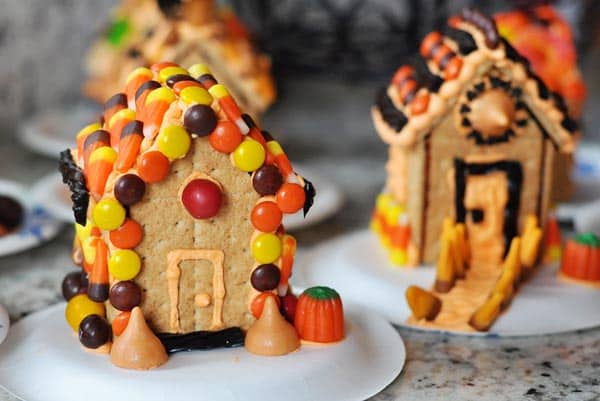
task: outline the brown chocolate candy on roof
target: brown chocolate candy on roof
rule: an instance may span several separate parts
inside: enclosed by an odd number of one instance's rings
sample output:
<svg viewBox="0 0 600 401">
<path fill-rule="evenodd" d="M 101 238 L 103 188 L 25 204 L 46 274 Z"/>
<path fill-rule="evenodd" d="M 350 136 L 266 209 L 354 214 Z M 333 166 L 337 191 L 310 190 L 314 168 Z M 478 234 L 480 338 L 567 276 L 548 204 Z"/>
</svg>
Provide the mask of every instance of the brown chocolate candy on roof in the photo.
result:
<svg viewBox="0 0 600 401">
<path fill-rule="evenodd" d="M 191 133 L 200 136 L 207 136 L 214 130 L 217 124 L 217 118 L 213 110 L 210 106 L 201 104 L 196 104 L 187 109 L 184 115 L 184 127 Z"/>
<path fill-rule="evenodd" d="M 283 178 L 280 171 L 276 166 L 272 165 L 265 164 L 256 171 L 252 180 L 253 186 L 257 193 L 263 196 L 272 195 L 276 193 L 283 183 Z"/>
</svg>

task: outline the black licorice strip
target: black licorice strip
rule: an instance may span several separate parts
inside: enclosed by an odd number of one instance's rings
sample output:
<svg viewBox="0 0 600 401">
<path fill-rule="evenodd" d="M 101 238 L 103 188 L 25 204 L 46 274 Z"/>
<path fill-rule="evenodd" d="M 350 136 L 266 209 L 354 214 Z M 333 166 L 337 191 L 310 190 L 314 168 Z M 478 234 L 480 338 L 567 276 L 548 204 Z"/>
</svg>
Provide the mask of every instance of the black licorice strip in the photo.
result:
<svg viewBox="0 0 600 401">
<path fill-rule="evenodd" d="M 198 350 L 208 350 L 218 348 L 230 348 L 244 345 L 245 334 L 239 327 L 234 327 L 218 331 L 198 331 L 185 334 L 159 333 L 157 336 L 165 348 L 166 352 L 170 354 L 178 352 L 182 352 Z"/>
<path fill-rule="evenodd" d="M 304 182 L 305 202 L 303 206 L 303 211 L 304 217 L 305 217 L 313 205 L 314 203 L 314 199 L 317 193 L 315 188 L 313 184 L 310 181 L 303 177 L 304 181 Z"/>
<path fill-rule="evenodd" d="M 402 111 L 397 109 L 387 94 L 387 88 L 383 87 L 378 91 L 376 98 L 376 106 L 380 112 L 383 119 L 388 125 L 398 132 L 405 126 L 408 121 L 407 117 Z"/>
<path fill-rule="evenodd" d="M 72 208 L 74 213 L 75 221 L 80 225 L 85 226 L 87 219 L 87 212 L 89 201 L 89 194 L 85 182 L 85 177 L 82 171 L 75 163 L 72 157 L 70 150 L 67 149 L 60 153 L 59 168 L 64 183 L 68 185 L 70 190 L 72 193 L 71 197 L 73 204 Z"/>
</svg>

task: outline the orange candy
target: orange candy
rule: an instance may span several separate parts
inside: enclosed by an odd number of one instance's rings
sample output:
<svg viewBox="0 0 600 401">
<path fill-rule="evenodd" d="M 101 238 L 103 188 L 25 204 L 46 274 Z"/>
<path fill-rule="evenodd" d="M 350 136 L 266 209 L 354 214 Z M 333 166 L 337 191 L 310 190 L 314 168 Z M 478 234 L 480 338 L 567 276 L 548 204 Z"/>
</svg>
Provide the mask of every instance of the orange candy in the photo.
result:
<svg viewBox="0 0 600 401">
<path fill-rule="evenodd" d="M 251 218 L 252 223 L 255 228 L 263 232 L 271 232 L 276 230 L 280 226 L 282 219 L 282 213 L 276 203 L 269 201 L 265 201 L 256 205 L 252 211 Z"/>
<path fill-rule="evenodd" d="M 344 338 L 344 317 L 342 301 L 338 293 L 333 289 L 326 287 L 313 287 L 304 291 L 300 296 L 297 303 L 294 324 L 301 339 L 311 341 L 324 343 L 340 341 Z"/>
<path fill-rule="evenodd" d="M 254 298 L 251 305 L 251 312 L 256 319 L 260 318 L 264 307 L 265 302 L 268 297 L 274 297 L 277 304 L 278 308 L 280 307 L 280 301 L 279 297 L 274 294 L 270 292 L 263 292 Z"/>
<path fill-rule="evenodd" d="M 230 153 L 234 151 L 242 141 L 242 135 L 237 125 L 230 121 L 220 121 L 209 137 L 209 141 L 212 147 L 216 150 L 223 153 Z"/>
<path fill-rule="evenodd" d="M 149 151 L 140 156 L 137 164 L 139 176 L 147 183 L 154 183 L 162 181 L 167 175 L 169 171 L 169 162 L 168 158 L 158 151 Z"/>
<path fill-rule="evenodd" d="M 143 234 L 143 230 L 139 223 L 131 219 L 126 219 L 124 223 L 118 228 L 114 230 L 110 231 L 109 237 L 113 245 L 121 249 L 131 249 L 137 246 L 141 242 Z"/>
<path fill-rule="evenodd" d="M 131 312 L 127 311 L 123 312 L 121 312 L 117 315 L 115 317 L 112 322 L 112 331 L 114 335 L 119 336 L 121 335 L 126 328 L 128 324 L 130 318 Z"/>
<path fill-rule="evenodd" d="M 304 190 L 300 185 L 292 183 L 286 183 L 281 186 L 276 195 L 277 204 L 282 212 L 287 213 L 294 213 L 301 209 L 305 202 L 305 194 Z"/>
</svg>

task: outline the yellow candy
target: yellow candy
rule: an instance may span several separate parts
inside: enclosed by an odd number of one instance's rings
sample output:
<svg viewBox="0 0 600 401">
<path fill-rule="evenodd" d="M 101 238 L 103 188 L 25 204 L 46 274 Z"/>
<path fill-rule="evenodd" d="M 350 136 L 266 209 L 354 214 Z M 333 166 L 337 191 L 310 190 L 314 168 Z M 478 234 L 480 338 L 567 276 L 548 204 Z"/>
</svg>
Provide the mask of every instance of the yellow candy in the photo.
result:
<svg viewBox="0 0 600 401">
<path fill-rule="evenodd" d="M 390 260 L 393 265 L 399 266 L 403 266 L 407 264 L 408 259 L 406 251 L 399 249 L 393 249 L 395 250 L 391 250 L 390 255 L 389 253 Z"/>
<path fill-rule="evenodd" d="M 213 98 L 207 90 L 203 88 L 195 86 L 191 86 L 183 89 L 180 93 L 180 99 L 187 104 L 198 104 L 209 105 L 213 102 Z"/>
<path fill-rule="evenodd" d="M 135 120 L 136 116 L 136 112 L 130 109 L 126 108 L 121 110 L 120 110 L 111 117 L 108 125 L 109 129 L 112 129 L 114 124 L 118 121 L 122 119 L 130 120 L 131 121 Z"/>
<path fill-rule="evenodd" d="M 126 213 L 124 207 L 115 199 L 103 199 L 97 203 L 93 210 L 93 219 L 96 225 L 102 230 L 110 231 L 119 228 L 125 220 Z"/>
<path fill-rule="evenodd" d="M 275 235 L 271 233 L 265 233 L 258 235 L 252 244 L 252 252 L 255 259 L 260 263 L 266 264 L 267 263 L 272 263 L 280 257 L 282 250 L 281 240 Z"/>
<path fill-rule="evenodd" d="M 83 240 L 91 235 L 91 231 L 94 226 L 93 221 L 92 223 L 91 219 L 87 219 L 85 227 L 77 223 L 75 223 L 75 228 L 76 236 L 80 241 L 84 241 Z"/>
<path fill-rule="evenodd" d="M 183 158 L 187 153 L 190 147 L 191 143 L 190 135 L 188 133 L 182 126 L 172 125 L 166 127 L 160 131 L 157 139 L 160 152 L 171 159 L 176 159 Z"/>
<path fill-rule="evenodd" d="M 281 146 L 278 142 L 273 140 L 274 141 L 271 141 L 267 142 L 267 147 L 271 153 L 275 156 L 278 156 L 284 153 L 284 152 Z"/>
<path fill-rule="evenodd" d="M 154 78 L 153 77 L 153 74 L 151 70 L 147 68 L 143 67 L 138 67 L 130 73 L 129 74 L 126 79 L 126 83 L 128 83 L 133 79 L 140 75 L 144 75 L 150 79 Z"/>
<path fill-rule="evenodd" d="M 263 165 L 266 156 L 265 151 L 262 145 L 256 141 L 250 139 L 246 139 L 233 151 L 233 159 L 235 166 L 244 171 L 249 172 L 255 171 Z"/>
<path fill-rule="evenodd" d="M 65 312 L 65 316 L 68 323 L 74 331 L 78 331 L 81 321 L 86 317 L 95 314 L 104 317 L 105 315 L 105 308 L 103 303 L 94 302 L 88 298 L 86 294 L 79 294 L 70 299 L 67 304 Z"/>
<path fill-rule="evenodd" d="M 166 82 L 168 78 L 174 75 L 189 75 L 188 71 L 180 67 L 172 66 L 162 68 L 159 73 L 159 78 L 160 82 Z"/>
<path fill-rule="evenodd" d="M 139 273 L 141 266 L 141 260 L 137 253 L 131 250 L 117 250 L 111 254 L 108 264 L 110 274 L 119 280 L 131 280 Z"/>
<path fill-rule="evenodd" d="M 84 136 L 102 128 L 101 124 L 97 123 L 93 123 L 86 126 L 79 131 L 77 135 L 77 138 Z"/>
<path fill-rule="evenodd" d="M 188 68 L 189 73 L 192 77 L 197 78 L 201 77 L 202 75 L 211 74 L 211 73 L 207 66 L 203 64 L 195 64 Z"/>
<path fill-rule="evenodd" d="M 174 101 L 176 97 L 174 93 L 170 88 L 166 87 L 162 87 L 151 91 L 146 98 L 145 105 L 148 105 L 157 100 L 161 100 L 165 102 L 170 103 Z"/>
<path fill-rule="evenodd" d="M 97 161 L 105 161 L 112 164 L 116 160 L 117 156 L 117 152 L 111 147 L 107 146 L 103 146 L 94 150 L 90 155 L 89 160 L 89 164 L 91 165 Z"/>
<path fill-rule="evenodd" d="M 223 97 L 229 96 L 229 93 L 225 86 L 224 86 L 220 84 L 216 84 L 214 85 L 208 89 L 209 93 L 215 98 L 219 99 Z"/>
<path fill-rule="evenodd" d="M 85 262 L 91 265 L 94 263 L 96 254 L 96 242 L 97 238 L 90 236 L 81 241 L 81 247 L 83 254 Z"/>
</svg>

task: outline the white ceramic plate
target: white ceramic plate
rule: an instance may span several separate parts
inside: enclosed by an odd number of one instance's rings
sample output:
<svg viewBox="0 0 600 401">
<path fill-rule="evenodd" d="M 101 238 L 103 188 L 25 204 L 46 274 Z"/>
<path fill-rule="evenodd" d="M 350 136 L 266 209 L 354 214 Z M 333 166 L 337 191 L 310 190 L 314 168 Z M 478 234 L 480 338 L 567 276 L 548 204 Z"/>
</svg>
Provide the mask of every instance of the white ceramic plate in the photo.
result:
<svg viewBox="0 0 600 401">
<path fill-rule="evenodd" d="M 339 210 L 342 204 L 343 200 L 340 189 L 328 180 L 306 168 L 301 166 L 297 171 L 301 174 L 305 174 L 313 183 L 317 189 L 317 195 L 313 206 L 305 219 L 301 211 L 293 215 L 286 215 L 284 222 L 286 229 L 291 231 L 307 227 L 315 224 L 329 217 Z M 32 192 L 37 199 L 43 200 L 45 206 L 51 214 L 62 221 L 70 223 L 74 221 L 70 197 L 70 193 L 66 185 L 62 183 L 61 176 L 57 173 L 46 176 L 37 182 L 33 187 Z"/>
<path fill-rule="evenodd" d="M 429 289 L 434 282 L 435 270 L 432 266 L 411 269 L 395 267 L 388 262 L 386 251 L 380 246 L 375 235 L 366 229 L 330 241 L 311 251 L 299 254 L 295 263 L 294 285 L 299 286 L 316 282 L 336 288 L 344 299 L 364 305 L 378 312 L 395 324 L 405 326 L 410 313 L 404 294 L 407 287 L 414 284 Z M 511 336 L 538 335 L 564 332 L 600 326 L 600 290 L 566 283 L 556 278 L 556 266 L 542 266 L 533 278 L 525 283 L 520 289 L 508 310 L 502 314 L 487 334 L 494 336 Z"/>
<path fill-rule="evenodd" d="M 340 343 L 330 346 L 304 346 L 297 352 L 281 357 L 261 357 L 250 354 L 242 348 L 213 350 L 176 354 L 161 368 L 144 372 L 123 370 L 112 365 L 107 356 L 98 356 L 83 350 L 65 321 L 63 303 L 29 316 L 13 326 L 5 343 L 0 346 L 0 383 L 10 392 L 27 401 L 80 401 L 83 394 L 87 401 L 125 400 L 132 401 L 192 400 L 196 401 L 209 400 L 236 401 L 254 399 L 264 401 L 288 401 L 315 400 L 342 401 L 363 400 L 379 392 L 395 379 L 402 370 L 406 356 L 403 342 L 395 329 L 380 317 L 361 308 L 346 305 L 347 337 Z"/>
<path fill-rule="evenodd" d="M 34 116 L 22 124 L 22 131 L 19 137 L 24 145 L 34 152 L 56 159 L 58 159 L 60 151 L 73 147 L 75 140 L 75 135 L 80 129 L 96 119 L 100 112 L 99 106 L 82 101 L 79 103 L 65 106 L 61 108 L 52 108 Z"/>
<path fill-rule="evenodd" d="M 23 251 L 39 245 L 53 238 L 58 233 L 62 223 L 51 215 L 40 203 L 41 199 L 27 194 L 23 187 L 14 182 L 5 180 L 0 180 L 0 194 L 8 195 L 18 200 L 25 209 L 25 213 L 24 220 L 17 230 L 7 235 L 0 237 L 0 256 L 3 256 Z"/>
</svg>

